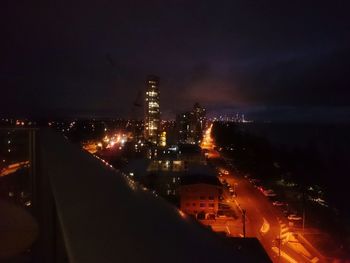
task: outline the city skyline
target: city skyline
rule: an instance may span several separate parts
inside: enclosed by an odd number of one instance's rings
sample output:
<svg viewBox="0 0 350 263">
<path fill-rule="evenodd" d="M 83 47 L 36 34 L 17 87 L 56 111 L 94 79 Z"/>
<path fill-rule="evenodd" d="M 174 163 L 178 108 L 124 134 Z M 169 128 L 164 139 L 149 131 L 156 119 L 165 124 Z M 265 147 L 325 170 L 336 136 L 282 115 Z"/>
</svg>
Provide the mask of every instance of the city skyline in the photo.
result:
<svg viewBox="0 0 350 263">
<path fill-rule="evenodd" d="M 345 0 L 325 1 L 235 0 L 119 1 L 101 0 L 67 1 L 18 1 L 4 0 L 0 9 L 0 20 L 4 26 L 0 43 L 0 85 L 1 89 L 0 122 L 0 262 L 76 262 L 80 263 L 111 262 L 271 262 L 275 263 L 318 262 L 348 262 L 350 258 L 350 204 L 345 195 L 349 188 L 350 154 L 350 2 Z"/>
</svg>

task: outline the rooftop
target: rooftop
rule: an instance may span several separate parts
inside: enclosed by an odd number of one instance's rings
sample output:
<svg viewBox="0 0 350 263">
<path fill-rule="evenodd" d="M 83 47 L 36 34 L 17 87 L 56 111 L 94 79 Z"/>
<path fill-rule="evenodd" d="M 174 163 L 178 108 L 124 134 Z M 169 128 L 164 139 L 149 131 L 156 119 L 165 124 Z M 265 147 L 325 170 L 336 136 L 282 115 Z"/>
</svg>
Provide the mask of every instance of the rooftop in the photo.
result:
<svg viewBox="0 0 350 263">
<path fill-rule="evenodd" d="M 181 181 L 181 185 L 186 185 L 201 184 L 205 184 L 217 186 L 221 186 L 221 184 L 217 177 L 198 174 L 191 174 L 193 175 L 185 176 L 183 177 Z"/>
</svg>

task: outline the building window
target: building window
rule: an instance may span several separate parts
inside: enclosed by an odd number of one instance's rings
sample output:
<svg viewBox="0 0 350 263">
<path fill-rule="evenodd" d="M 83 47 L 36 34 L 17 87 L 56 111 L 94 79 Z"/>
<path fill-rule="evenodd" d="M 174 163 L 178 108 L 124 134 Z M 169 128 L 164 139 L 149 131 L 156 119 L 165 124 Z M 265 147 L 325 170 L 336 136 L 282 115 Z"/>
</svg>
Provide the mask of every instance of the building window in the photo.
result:
<svg viewBox="0 0 350 263">
<path fill-rule="evenodd" d="M 200 196 L 200 200 L 205 200 L 205 197 L 204 196 Z"/>
<path fill-rule="evenodd" d="M 205 203 L 200 203 L 200 207 L 205 207 L 206 206 Z"/>
<path fill-rule="evenodd" d="M 196 204 L 194 203 L 192 203 L 192 206 L 196 206 Z"/>
<path fill-rule="evenodd" d="M 208 204 L 209 207 L 213 208 L 214 207 L 214 203 L 212 203 Z"/>
<path fill-rule="evenodd" d="M 209 196 L 208 200 L 209 199 L 210 200 L 214 200 L 214 196 Z"/>
</svg>

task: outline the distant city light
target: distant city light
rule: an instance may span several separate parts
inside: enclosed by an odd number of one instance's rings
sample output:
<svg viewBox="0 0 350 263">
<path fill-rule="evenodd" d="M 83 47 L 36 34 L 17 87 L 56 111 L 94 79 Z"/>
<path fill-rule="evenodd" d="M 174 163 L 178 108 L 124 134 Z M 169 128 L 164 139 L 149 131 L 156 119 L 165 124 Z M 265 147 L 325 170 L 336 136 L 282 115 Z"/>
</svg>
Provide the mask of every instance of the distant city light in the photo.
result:
<svg viewBox="0 0 350 263">
<path fill-rule="evenodd" d="M 178 208 L 178 212 L 182 218 L 186 218 L 186 214 L 182 211 L 179 209 Z"/>
</svg>

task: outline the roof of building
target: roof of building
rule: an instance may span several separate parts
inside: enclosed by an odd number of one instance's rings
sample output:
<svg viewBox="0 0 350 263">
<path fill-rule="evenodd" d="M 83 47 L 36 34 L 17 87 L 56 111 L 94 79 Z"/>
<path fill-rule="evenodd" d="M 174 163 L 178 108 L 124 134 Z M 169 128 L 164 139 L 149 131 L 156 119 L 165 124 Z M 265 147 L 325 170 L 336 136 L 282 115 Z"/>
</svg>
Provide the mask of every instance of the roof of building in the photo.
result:
<svg viewBox="0 0 350 263">
<path fill-rule="evenodd" d="M 234 249 L 238 252 L 239 251 L 243 256 L 248 258 L 252 253 L 259 255 L 264 255 L 264 257 L 261 257 L 261 261 L 258 262 L 262 262 L 265 260 L 262 258 L 268 258 L 268 256 L 266 252 L 261 245 L 258 239 L 256 238 L 236 238 L 230 237 L 232 238 L 228 238 L 230 244 L 231 242 L 233 249 Z"/>
<path fill-rule="evenodd" d="M 188 176 L 194 175 L 197 176 L 203 176 L 216 177 L 216 172 L 212 167 L 207 165 L 191 163 L 187 165 L 187 171 L 164 171 L 160 170 L 151 172 L 153 173 L 165 175 Z M 158 161 L 163 159 L 154 159 L 152 160 L 144 158 L 138 158 L 136 159 L 130 159 L 128 163 L 124 169 L 123 167 L 123 171 L 127 173 L 132 172 L 137 176 L 141 176 L 145 175 L 149 173 L 148 168 L 152 161 Z M 173 161 L 178 160 L 178 158 L 166 158 L 165 160 Z"/>
<path fill-rule="evenodd" d="M 181 154 L 199 154 L 201 153 L 201 149 L 198 145 L 194 144 L 181 144 L 177 145 L 179 146 L 179 152 L 181 152 Z"/>
<path fill-rule="evenodd" d="M 207 176 L 216 177 L 216 173 L 215 169 L 208 165 L 198 164 L 191 163 L 187 165 L 188 169 L 187 174 L 192 175 L 198 175 Z"/>
<path fill-rule="evenodd" d="M 213 176 L 209 176 L 196 174 L 192 174 L 192 175 L 185 176 L 181 178 L 181 185 L 185 185 L 202 184 L 206 184 L 216 186 L 221 186 L 221 184 L 217 177 Z"/>
<path fill-rule="evenodd" d="M 124 171 L 128 173 L 132 172 L 136 176 L 143 176 L 147 174 L 147 169 L 150 164 L 150 160 L 145 158 L 139 158 L 137 159 L 131 159 L 123 170 Z"/>
</svg>

